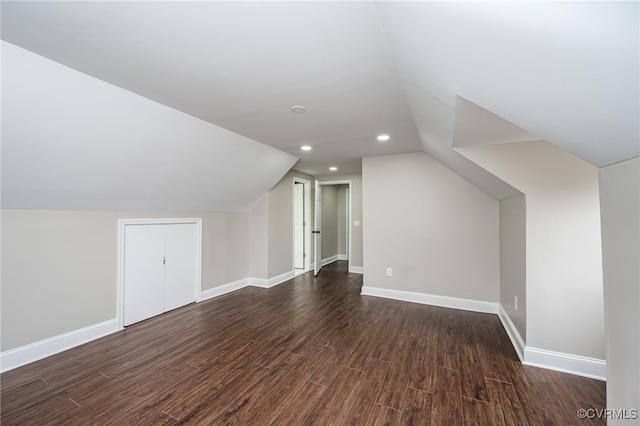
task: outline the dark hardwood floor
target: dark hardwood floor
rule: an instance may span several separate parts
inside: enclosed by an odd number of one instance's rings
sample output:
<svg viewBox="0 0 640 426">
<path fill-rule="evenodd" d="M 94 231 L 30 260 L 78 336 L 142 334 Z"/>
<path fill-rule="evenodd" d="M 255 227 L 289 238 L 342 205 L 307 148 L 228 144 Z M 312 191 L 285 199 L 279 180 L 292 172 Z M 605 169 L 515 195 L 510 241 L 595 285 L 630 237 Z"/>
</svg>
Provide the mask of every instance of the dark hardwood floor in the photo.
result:
<svg viewBox="0 0 640 426">
<path fill-rule="evenodd" d="M 346 262 L 337 262 L 324 268 L 318 279 L 307 273 L 271 289 L 247 288 L 202 303 L 190 305 L 137 324 L 106 337 L 1 375 L 1 425 L 168 425 L 179 424 L 206 425 L 366 425 L 565 425 L 594 424 L 592 420 L 580 420 L 576 413 L 579 408 L 602 408 L 605 404 L 605 386 L 603 382 L 521 365 L 497 316 L 361 296 L 362 275 L 346 273 Z"/>
</svg>

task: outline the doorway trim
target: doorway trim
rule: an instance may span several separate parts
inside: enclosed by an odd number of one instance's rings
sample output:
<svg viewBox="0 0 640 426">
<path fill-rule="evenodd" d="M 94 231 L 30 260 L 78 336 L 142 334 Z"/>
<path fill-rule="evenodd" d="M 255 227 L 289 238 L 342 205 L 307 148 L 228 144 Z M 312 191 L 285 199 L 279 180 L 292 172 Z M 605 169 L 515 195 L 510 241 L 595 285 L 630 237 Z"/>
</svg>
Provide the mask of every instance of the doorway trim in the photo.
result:
<svg viewBox="0 0 640 426">
<path fill-rule="evenodd" d="M 348 197 L 347 214 L 348 226 L 347 230 L 348 236 L 348 245 L 347 250 L 348 260 L 348 266 L 347 270 L 351 273 L 352 251 L 352 236 L 353 232 L 352 213 L 352 193 L 353 195 L 352 186 L 352 179 L 320 181 L 322 180 L 316 178 L 320 186 L 337 185 L 348 185 Z M 315 223 L 314 228 L 315 230 Z M 314 255 L 315 258 L 315 252 Z"/>
<path fill-rule="evenodd" d="M 122 219 L 118 220 L 118 271 L 117 302 L 116 311 L 119 329 L 124 329 L 124 299 L 125 235 L 125 226 L 146 225 L 189 224 L 196 224 L 196 276 L 194 294 L 197 296 L 194 302 L 200 299 L 201 295 L 202 267 L 202 218 L 148 218 L 146 219 Z"/>
<path fill-rule="evenodd" d="M 292 265 L 292 269 L 295 276 L 305 273 L 311 270 L 311 231 L 311 207 L 310 203 L 311 187 L 311 181 L 298 177 L 294 176 L 292 182 L 293 200 L 294 200 L 292 205 L 294 218 L 293 223 L 293 235 L 292 244 L 293 250 Z M 304 229 L 304 250 L 305 254 L 304 261 L 304 267 L 302 271 L 298 272 L 295 267 L 296 246 L 295 237 L 295 187 L 296 183 L 303 184 L 304 190 L 303 202 L 304 206 L 304 220 L 305 224 Z"/>
</svg>

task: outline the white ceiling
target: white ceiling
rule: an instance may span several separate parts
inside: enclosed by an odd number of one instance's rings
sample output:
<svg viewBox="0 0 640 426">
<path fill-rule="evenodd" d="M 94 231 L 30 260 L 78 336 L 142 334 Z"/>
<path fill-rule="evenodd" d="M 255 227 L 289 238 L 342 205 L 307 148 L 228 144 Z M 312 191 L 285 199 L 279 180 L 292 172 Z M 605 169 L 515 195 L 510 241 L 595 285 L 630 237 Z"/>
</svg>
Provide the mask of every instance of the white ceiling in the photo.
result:
<svg viewBox="0 0 640 426">
<path fill-rule="evenodd" d="M 313 175 L 327 175 L 329 165 L 337 165 L 341 174 L 360 172 L 361 157 L 420 151 L 427 152 L 498 199 L 518 192 L 454 151 L 451 147 L 476 143 L 505 142 L 531 138 L 544 139 L 600 167 L 639 155 L 638 2 L 154 2 L 2 2 L 2 39 L 13 44 L 100 79 L 300 158 L 295 168 Z M 293 114 L 288 108 L 296 103 L 307 107 L 306 114 Z M 376 142 L 375 136 L 383 132 L 392 135 L 387 143 Z M 312 145 L 312 152 L 300 152 L 300 145 Z"/>
</svg>

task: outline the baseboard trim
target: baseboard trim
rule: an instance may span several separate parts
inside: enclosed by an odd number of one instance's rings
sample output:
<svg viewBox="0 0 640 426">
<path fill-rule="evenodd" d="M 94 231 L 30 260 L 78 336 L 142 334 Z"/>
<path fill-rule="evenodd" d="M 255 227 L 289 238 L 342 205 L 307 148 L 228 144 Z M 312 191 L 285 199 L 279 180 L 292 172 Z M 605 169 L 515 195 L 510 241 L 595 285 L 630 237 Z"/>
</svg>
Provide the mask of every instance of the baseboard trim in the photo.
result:
<svg viewBox="0 0 640 426">
<path fill-rule="evenodd" d="M 337 260 L 341 261 L 345 261 L 348 260 L 348 256 L 345 254 L 338 254 L 337 256 Z"/>
<path fill-rule="evenodd" d="M 250 285 L 250 278 L 245 278 L 240 280 L 239 280 L 206 290 L 200 292 L 197 302 L 199 302 L 223 295 L 227 293 L 235 291 Z"/>
<path fill-rule="evenodd" d="M 478 312 L 496 314 L 498 313 L 498 303 L 436 295 L 406 291 L 394 290 L 372 287 L 362 286 L 361 295 L 366 295 L 404 301 L 410 302 L 437 306 Z"/>
<path fill-rule="evenodd" d="M 333 255 L 333 256 L 323 259 L 322 258 L 321 265 L 322 267 L 339 260 L 339 255 Z"/>
<path fill-rule="evenodd" d="M 524 355 L 525 345 L 524 341 L 517 330 L 511 319 L 500 303 L 499 307 L 499 311 L 498 315 L 507 334 L 521 362 L 524 361 Z"/>
<path fill-rule="evenodd" d="M 249 278 L 249 284 L 257 287 L 266 288 L 270 288 L 276 286 L 289 280 L 295 277 L 295 271 L 293 270 L 268 279 L 256 278 Z"/>
<path fill-rule="evenodd" d="M 100 338 L 113 333 L 119 331 L 118 320 L 115 318 L 103 322 L 29 344 L 0 353 L 0 371 L 4 372 L 30 363 L 64 351 Z"/>
<path fill-rule="evenodd" d="M 273 287 L 283 283 L 295 277 L 295 271 L 292 270 L 280 275 L 273 277 L 268 280 L 268 288 Z"/>
<path fill-rule="evenodd" d="M 363 267 L 359 266 L 350 266 L 349 271 L 350 273 L 354 273 L 363 274 Z"/>
<path fill-rule="evenodd" d="M 524 350 L 524 360 L 522 364 L 536 367 L 553 370 L 604 381 L 606 380 L 606 360 L 598 359 L 540 349 L 527 346 Z"/>
</svg>

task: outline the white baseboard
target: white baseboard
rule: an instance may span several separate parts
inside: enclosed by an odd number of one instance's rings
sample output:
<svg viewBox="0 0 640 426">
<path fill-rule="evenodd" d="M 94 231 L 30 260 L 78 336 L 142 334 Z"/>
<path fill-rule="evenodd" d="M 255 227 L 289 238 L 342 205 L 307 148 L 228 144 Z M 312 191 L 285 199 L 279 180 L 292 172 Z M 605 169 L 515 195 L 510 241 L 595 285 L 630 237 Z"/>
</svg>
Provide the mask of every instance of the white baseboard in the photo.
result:
<svg viewBox="0 0 640 426">
<path fill-rule="evenodd" d="M 524 360 L 524 356 L 525 344 L 523 339 L 510 318 L 504 309 L 502 305 L 499 305 L 499 317 L 506 332 L 521 362 Z"/>
<path fill-rule="evenodd" d="M 524 350 L 524 359 L 523 364 L 536 367 L 553 370 L 600 380 L 606 380 L 606 361 L 604 360 L 557 352 L 535 348 L 527 346 Z"/>
<path fill-rule="evenodd" d="M 345 254 L 338 254 L 337 256 L 337 260 L 342 261 L 348 260 L 348 256 Z"/>
<path fill-rule="evenodd" d="M 410 302 L 437 306 L 472 311 L 477 312 L 498 314 L 498 303 L 459 298 L 398 290 L 394 290 L 372 287 L 363 286 L 361 292 L 362 295 L 374 296 L 379 297 Z"/>
<path fill-rule="evenodd" d="M 295 277 L 295 271 L 293 270 L 268 279 L 256 278 L 249 278 L 249 285 L 251 285 L 263 288 L 270 288 L 285 282 Z"/>
<path fill-rule="evenodd" d="M 0 353 L 0 371 L 4 372 L 21 366 L 47 357 L 113 333 L 120 330 L 118 326 L 118 320 L 114 318 L 106 321 L 36 342 Z"/>
<path fill-rule="evenodd" d="M 322 259 L 321 264 L 321 266 L 325 266 L 329 264 L 339 260 L 339 255 L 335 255 L 324 259 Z"/>
<path fill-rule="evenodd" d="M 293 271 L 290 271 L 275 277 L 269 278 L 268 285 L 268 287 L 273 287 L 280 284 L 285 282 L 295 277 L 295 271 L 291 270 Z"/>
<path fill-rule="evenodd" d="M 363 267 L 359 266 L 350 266 L 349 271 L 350 273 L 354 273 L 363 274 Z"/>
<path fill-rule="evenodd" d="M 250 285 L 250 278 L 245 278 L 240 280 L 239 280 L 213 288 L 201 291 L 199 296 L 196 302 L 200 302 L 206 300 L 228 293 L 245 287 Z"/>
</svg>

